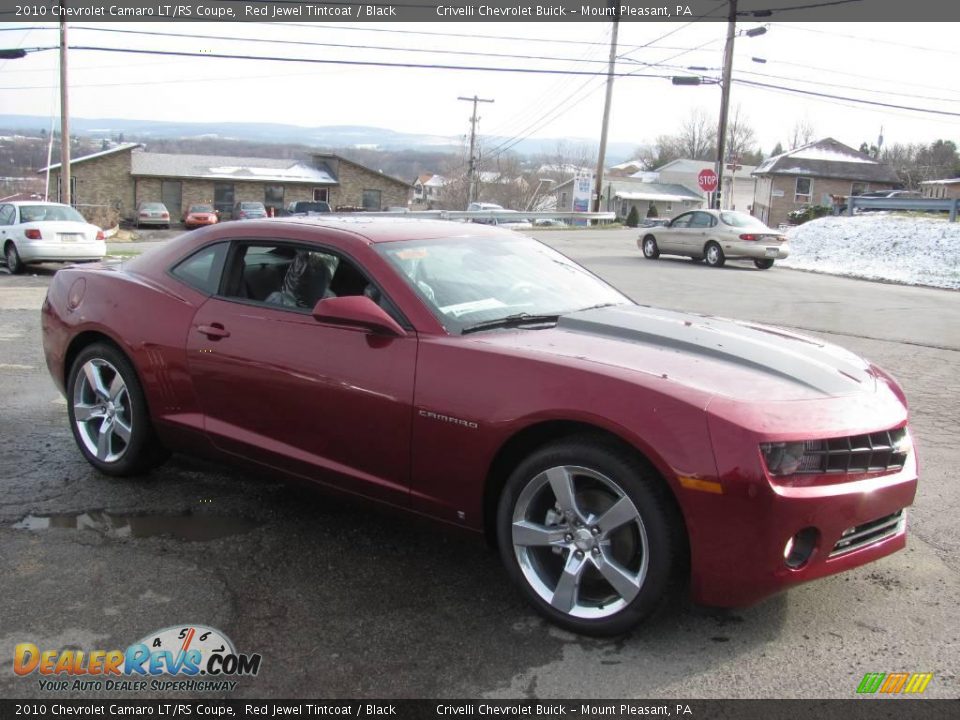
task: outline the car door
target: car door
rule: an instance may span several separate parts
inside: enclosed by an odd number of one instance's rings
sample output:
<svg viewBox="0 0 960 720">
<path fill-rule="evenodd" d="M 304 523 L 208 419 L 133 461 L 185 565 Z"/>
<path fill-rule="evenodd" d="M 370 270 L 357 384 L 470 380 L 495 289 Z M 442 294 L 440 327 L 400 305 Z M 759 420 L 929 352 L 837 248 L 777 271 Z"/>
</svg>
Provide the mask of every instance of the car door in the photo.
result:
<svg viewBox="0 0 960 720">
<path fill-rule="evenodd" d="M 696 211 L 691 214 L 691 218 L 688 229 L 685 234 L 682 249 L 683 253 L 692 256 L 699 256 L 703 254 L 703 249 L 711 233 L 711 229 L 715 223 L 715 219 L 711 214 L 701 211 Z"/>
<path fill-rule="evenodd" d="M 668 227 L 656 233 L 657 242 L 661 252 L 672 253 L 678 253 L 683 251 L 684 244 L 686 240 L 686 235 L 689 231 L 688 229 L 693 213 L 685 213 L 678 216 L 671 221 Z"/>
<path fill-rule="evenodd" d="M 223 451 L 352 492 L 403 505 L 408 502 L 411 418 L 417 339 L 412 330 L 406 337 L 394 337 L 319 322 L 310 314 L 315 300 L 323 296 L 361 294 L 377 285 L 342 253 L 318 247 L 260 240 L 233 243 L 218 292 L 199 308 L 189 329 L 186 344 L 192 380 L 210 440 Z M 300 293 L 283 281 L 295 261 L 306 253 L 317 268 L 326 264 L 329 274 L 309 283 L 312 287 Z"/>
<path fill-rule="evenodd" d="M 16 212 L 15 206 L 8 204 L 0 204 L 0 252 L 3 252 L 7 239 L 13 237 L 12 229 L 15 222 Z"/>
</svg>

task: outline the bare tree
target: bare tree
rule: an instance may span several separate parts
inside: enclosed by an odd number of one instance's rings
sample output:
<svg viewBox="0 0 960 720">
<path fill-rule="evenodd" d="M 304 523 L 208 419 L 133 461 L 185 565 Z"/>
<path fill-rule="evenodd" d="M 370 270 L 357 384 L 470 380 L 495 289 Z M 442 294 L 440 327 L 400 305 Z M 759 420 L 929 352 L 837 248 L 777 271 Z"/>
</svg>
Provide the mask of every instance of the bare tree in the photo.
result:
<svg viewBox="0 0 960 720">
<path fill-rule="evenodd" d="M 693 110 L 688 118 L 681 124 L 679 132 L 674 138 L 676 142 L 675 149 L 680 153 L 680 157 L 699 160 L 708 160 L 714 158 L 716 151 L 716 123 L 713 118 L 705 109 L 698 107 Z"/>
<path fill-rule="evenodd" d="M 727 152 L 729 158 L 744 161 L 755 159 L 756 139 L 755 131 L 744 114 L 741 106 L 737 103 L 727 125 Z"/>
<path fill-rule="evenodd" d="M 794 149 L 809 144 L 815 139 L 816 131 L 809 118 L 805 117 L 796 121 L 793 126 L 789 140 L 789 149 Z"/>
</svg>

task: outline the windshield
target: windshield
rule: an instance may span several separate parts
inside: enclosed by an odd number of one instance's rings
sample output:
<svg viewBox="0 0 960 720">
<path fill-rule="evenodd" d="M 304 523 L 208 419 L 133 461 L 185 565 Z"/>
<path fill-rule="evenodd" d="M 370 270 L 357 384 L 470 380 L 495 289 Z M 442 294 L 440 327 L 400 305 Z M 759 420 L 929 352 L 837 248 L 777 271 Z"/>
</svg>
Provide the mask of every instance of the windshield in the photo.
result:
<svg viewBox="0 0 960 720">
<path fill-rule="evenodd" d="M 434 240 L 416 240 L 377 244 L 376 248 L 400 273 L 449 332 L 458 333 L 473 325 L 516 315 L 559 315 L 599 305 L 631 303 L 628 298 L 561 254 L 533 239 L 518 235 L 514 237 L 463 237 Z"/>
<path fill-rule="evenodd" d="M 215 211 L 211 205 L 192 205 L 189 209 L 189 213 L 212 213 Z"/>
<path fill-rule="evenodd" d="M 66 205 L 31 205 L 20 207 L 20 212 L 21 222 L 60 221 L 86 222 L 82 215 L 75 209 Z"/>
<path fill-rule="evenodd" d="M 258 202 L 241 202 L 240 205 L 241 209 L 248 210 L 256 210 L 264 208 L 263 204 Z"/>
<path fill-rule="evenodd" d="M 720 217 L 724 224 L 729 226 L 741 228 L 762 228 L 766 229 L 766 225 L 757 218 L 747 214 L 738 212 L 721 212 Z"/>
</svg>

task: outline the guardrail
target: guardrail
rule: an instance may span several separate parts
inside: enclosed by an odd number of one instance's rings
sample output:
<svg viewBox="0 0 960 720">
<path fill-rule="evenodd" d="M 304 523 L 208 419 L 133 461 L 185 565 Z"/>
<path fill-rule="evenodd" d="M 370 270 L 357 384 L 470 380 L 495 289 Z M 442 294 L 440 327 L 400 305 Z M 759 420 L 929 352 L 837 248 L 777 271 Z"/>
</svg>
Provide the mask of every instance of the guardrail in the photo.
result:
<svg viewBox="0 0 960 720">
<path fill-rule="evenodd" d="M 960 207 L 960 199 L 905 198 L 865 198 L 854 196 L 848 199 L 846 211 L 846 215 L 852 215 L 855 209 L 864 210 L 902 210 L 925 211 L 945 211 L 949 213 L 949 222 L 956 222 L 958 211 Z"/>
<path fill-rule="evenodd" d="M 534 211 L 528 212 L 522 211 L 500 210 L 465 211 L 441 210 L 428 210 L 418 211 L 398 210 L 396 211 L 387 211 L 354 213 L 358 215 L 367 215 L 449 220 L 492 219 L 518 221 L 544 219 L 613 221 L 617 218 L 615 212 L 566 212 Z"/>
</svg>

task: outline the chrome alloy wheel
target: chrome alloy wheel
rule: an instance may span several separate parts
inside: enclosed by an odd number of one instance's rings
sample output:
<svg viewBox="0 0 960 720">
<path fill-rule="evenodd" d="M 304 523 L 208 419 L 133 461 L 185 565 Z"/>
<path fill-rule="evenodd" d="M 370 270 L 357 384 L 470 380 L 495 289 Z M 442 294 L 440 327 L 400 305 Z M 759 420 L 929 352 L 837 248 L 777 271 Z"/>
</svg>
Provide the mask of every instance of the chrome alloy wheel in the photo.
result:
<svg viewBox="0 0 960 720">
<path fill-rule="evenodd" d="M 72 404 L 75 424 L 80 438 L 88 451 L 102 462 L 112 463 L 121 459 L 128 448 L 133 429 L 130 396 L 122 376 L 112 364 L 100 358 L 92 358 L 83 365 L 75 383 Z"/>
<path fill-rule="evenodd" d="M 616 614 L 633 601 L 643 587 L 648 565 L 648 539 L 640 513 L 622 488 L 609 478 L 591 469 L 577 466 L 557 466 L 541 472 L 526 485 L 515 503 L 511 530 L 515 556 L 526 581 L 539 596 L 557 610 L 573 617 L 588 619 L 604 618 Z"/>
<path fill-rule="evenodd" d="M 643 246 L 644 254 L 648 257 L 654 257 L 657 249 L 656 242 L 652 237 L 648 237 L 644 242 Z"/>
</svg>

